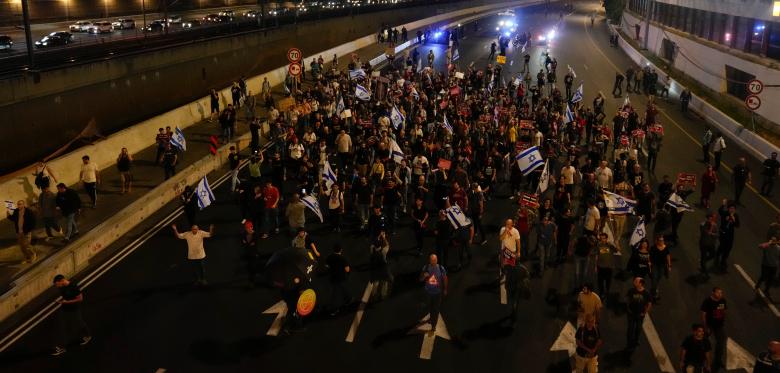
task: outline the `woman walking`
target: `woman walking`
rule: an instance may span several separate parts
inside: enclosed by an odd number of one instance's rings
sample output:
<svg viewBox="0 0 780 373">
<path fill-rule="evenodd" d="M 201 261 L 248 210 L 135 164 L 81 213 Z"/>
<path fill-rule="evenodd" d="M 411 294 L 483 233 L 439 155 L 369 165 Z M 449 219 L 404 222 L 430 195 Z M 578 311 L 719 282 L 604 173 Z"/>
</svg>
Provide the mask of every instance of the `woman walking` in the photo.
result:
<svg viewBox="0 0 780 373">
<path fill-rule="evenodd" d="M 121 194 L 130 193 L 132 192 L 132 177 L 131 170 L 133 158 L 128 152 L 127 148 L 123 147 L 117 159 L 117 167 L 120 175 L 121 187 Z"/>
<path fill-rule="evenodd" d="M 710 202 L 709 202 L 711 194 L 714 192 L 719 181 L 719 179 L 712 165 L 707 165 L 707 169 L 702 176 L 701 193 L 701 197 L 700 202 L 703 207 L 708 209 L 710 206 Z"/>
</svg>

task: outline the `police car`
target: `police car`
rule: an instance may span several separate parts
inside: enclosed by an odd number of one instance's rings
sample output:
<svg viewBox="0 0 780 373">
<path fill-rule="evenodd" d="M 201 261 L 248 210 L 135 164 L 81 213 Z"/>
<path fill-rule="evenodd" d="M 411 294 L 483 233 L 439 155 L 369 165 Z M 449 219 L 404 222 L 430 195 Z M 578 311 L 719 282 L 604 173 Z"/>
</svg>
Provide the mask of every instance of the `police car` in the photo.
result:
<svg viewBox="0 0 780 373">
<path fill-rule="evenodd" d="M 514 34 L 517 30 L 518 25 L 515 16 L 514 11 L 508 10 L 497 14 L 500 16 L 495 31 L 500 35 L 505 37 L 509 37 Z"/>
</svg>

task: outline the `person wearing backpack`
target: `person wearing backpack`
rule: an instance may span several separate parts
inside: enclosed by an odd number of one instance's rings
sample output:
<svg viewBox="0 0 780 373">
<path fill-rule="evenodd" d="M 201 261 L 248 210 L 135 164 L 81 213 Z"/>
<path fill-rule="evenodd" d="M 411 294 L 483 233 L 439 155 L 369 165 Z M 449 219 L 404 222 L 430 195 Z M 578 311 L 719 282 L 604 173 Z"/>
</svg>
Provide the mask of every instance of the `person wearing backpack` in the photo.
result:
<svg viewBox="0 0 780 373">
<path fill-rule="evenodd" d="M 435 332 L 437 322 L 438 322 L 442 299 L 447 295 L 448 282 L 447 271 L 442 265 L 438 264 L 438 257 L 434 254 L 429 255 L 429 263 L 424 266 L 421 271 L 420 280 L 424 283 L 424 287 L 428 300 L 429 319 L 427 321 L 431 326 L 430 332 Z"/>
</svg>

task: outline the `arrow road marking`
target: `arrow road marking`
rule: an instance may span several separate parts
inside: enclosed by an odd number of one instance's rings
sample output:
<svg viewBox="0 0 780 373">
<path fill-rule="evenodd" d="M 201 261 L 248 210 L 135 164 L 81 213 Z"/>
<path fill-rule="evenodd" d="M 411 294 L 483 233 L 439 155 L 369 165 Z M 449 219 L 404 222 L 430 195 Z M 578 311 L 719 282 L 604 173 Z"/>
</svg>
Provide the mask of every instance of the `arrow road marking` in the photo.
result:
<svg viewBox="0 0 780 373">
<path fill-rule="evenodd" d="M 413 330 L 412 330 L 407 334 L 423 334 L 423 340 L 419 357 L 421 359 L 430 360 L 431 358 L 435 342 L 437 336 L 447 340 L 451 339 L 443 318 L 440 313 L 437 323 L 435 331 L 431 331 L 431 325 L 427 322 L 431 316 L 428 313 Z"/>
<path fill-rule="evenodd" d="M 567 351 L 570 358 L 575 354 L 576 350 L 576 337 L 575 339 L 576 330 L 571 322 L 566 322 L 566 323 L 553 344 L 550 349 L 550 351 Z"/>
<path fill-rule="evenodd" d="M 780 318 L 780 310 L 769 300 L 760 288 L 757 292 L 764 301 L 776 317 Z M 755 287 L 755 283 L 752 279 L 744 270 L 739 264 L 734 264 L 734 266 L 740 274 L 745 280 L 752 289 L 756 288 Z"/>
<path fill-rule="evenodd" d="M 675 373 L 675 369 L 671 362 L 669 357 L 662 343 L 655 327 L 649 315 L 644 318 L 643 325 L 643 330 L 653 352 L 660 369 L 664 373 Z"/>
<path fill-rule="evenodd" d="M 756 358 L 736 342 L 730 338 L 727 338 L 727 343 L 726 347 L 727 351 L 726 368 L 728 371 L 742 369 L 746 370 L 748 373 L 752 373 L 754 369 Z"/>
<path fill-rule="evenodd" d="M 370 298 L 374 286 L 374 282 L 369 282 L 366 287 L 357 310 L 354 318 L 349 330 L 346 338 L 346 342 L 353 342 L 354 340 L 357 329 L 362 319 L 364 312 L 366 306 Z"/>
<path fill-rule="evenodd" d="M 273 336 L 278 336 L 283 324 L 284 319 L 288 309 L 286 304 L 284 301 L 280 301 L 275 304 L 263 312 L 263 314 L 277 314 L 266 335 Z"/>
</svg>

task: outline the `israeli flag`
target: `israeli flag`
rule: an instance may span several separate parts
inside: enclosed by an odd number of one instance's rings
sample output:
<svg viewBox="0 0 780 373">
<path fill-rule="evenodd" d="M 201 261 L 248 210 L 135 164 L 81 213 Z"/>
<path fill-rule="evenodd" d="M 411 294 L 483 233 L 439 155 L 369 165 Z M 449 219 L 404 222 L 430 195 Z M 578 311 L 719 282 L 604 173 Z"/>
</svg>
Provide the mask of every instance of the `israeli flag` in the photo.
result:
<svg viewBox="0 0 780 373">
<path fill-rule="evenodd" d="M 349 71 L 349 75 L 351 80 L 366 79 L 366 75 L 365 71 L 361 68 L 357 68 L 359 69 L 351 70 Z"/>
<path fill-rule="evenodd" d="M 573 95 L 571 99 L 571 103 L 575 103 L 579 102 L 583 100 L 583 86 L 582 82 Z"/>
<path fill-rule="evenodd" d="M 345 105 L 343 99 L 343 97 L 340 97 L 336 107 L 336 113 L 340 115 L 345 109 Z"/>
<path fill-rule="evenodd" d="M 457 229 L 469 226 L 472 222 L 462 211 L 458 205 L 454 205 L 446 209 L 445 212 L 446 215 L 453 228 Z"/>
<path fill-rule="evenodd" d="M 418 63 L 416 72 L 419 73 L 423 71 L 423 69 L 422 58 L 418 58 Z"/>
<path fill-rule="evenodd" d="M 525 176 L 529 174 L 534 170 L 544 164 L 541 153 L 539 152 L 538 147 L 534 146 L 527 149 L 520 153 L 515 157 L 519 167 L 523 175 Z"/>
<path fill-rule="evenodd" d="M 171 141 L 171 145 L 177 148 L 181 151 L 186 151 L 186 140 L 183 133 L 181 129 L 177 126 L 170 141 Z"/>
<path fill-rule="evenodd" d="M 313 211 L 317 216 L 320 219 L 321 223 L 324 222 L 323 215 L 321 211 L 319 203 L 316 198 L 310 195 L 308 195 L 301 198 L 302 203 L 307 207 Z"/>
<path fill-rule="evenodd" d="M 454 49 L 451 60 L 454 62 L 455 61 L 458 59 L 459 59 L 459 54 L 458 49 Z"/>
<path fill-rule="evenodd" d="M 629 241 L 629 245 L 633 247 L 637 244 L 642 240 L 646 238 L 646 232 L 644 220 L 640 219 L 632 233 Z"/>
<path fill-rule="evenodd" d="M 453 134 L 454 133 L 453 128 L 450 124 L 447 119 L 446 114 L 443 117 L 443 125 L 446 130 L 451 134 Z"/>
<path fill-rule="evenodd" d="M 325 184 L 327 190 L 330 190 L 333 184 L 337 183 L 337 177 L 335 173 L 331 167 L 330 163 L 326 160 L 324 164 L 322 176 L 322 180 Z"/>
<path fill-rule="evenodd" d="M 566 123 L 569 123 L 574 122 L 575 118 L 568 104 L 566 106 L 565 117 Z"/>
<path fill-rule="evenodd" d="M 6 209 L 11 210 L 15 210 L 17 209 L 16 205 L 13 201 L 7 200 L 5 200 L 4 203 Z"/>
<path fill-rule="evenodd" d="M 214 200 L 215 202 L 215 197 L 206 177 L 205 175 L 198 184 L 195 191 L 196 195 L 198 199 L 198 205 L 201 210 L 210 205 Z"/>
<path fill-rule="evenodd" d="M 404 122 L 405 118 L 398 108 L 394 105 L 392 110 L 391 113 L 390 118 L 394 128 L 397 130 Z"/>
<path fill-rule="evenodd" d="M 604 193 L 605 202 L 607 206 L 609 213 L 615 215 L 632 214 L 634 210 L 637 203 L 636 201 L 624 197 L 618 194 L 610 192 L 605 190 Z"/>
<path fill-rule="evenodd" d="M 666 204 L 676 209 L 677 213 L 686 211 L 693 212 L 693 208 L 684 201 L 680 196 L 675 193 L 673 193 L 666 202 Z"/>
<path fill-rule="evenodd" d="M 405 157 L 405 155 L 395 140 L 390 139 L 390 153 L 392 159 L 397 163 L 401 163 L 401 162 Z"/>
<path fill-rule="evenodd" d="M 550 180 L 549 167 L 548 160 L 545 160 L 544 168 L 542 172 L 538 186 L 538 188 L 539 194 L 543 193 L 548 189 Z"/>
<path fill-rule="evenodd" d="M 369 91 L 365 88 L 362 86 L 358 84 L 356 84 L 355 96 L 359 99 L 363 101 L 368 101 L 371 99 L 371 95 Z"/>
</svg>

